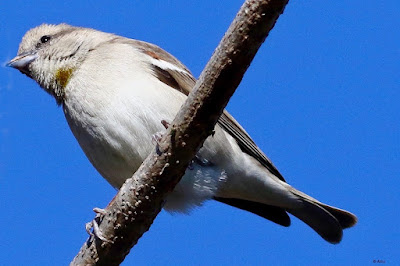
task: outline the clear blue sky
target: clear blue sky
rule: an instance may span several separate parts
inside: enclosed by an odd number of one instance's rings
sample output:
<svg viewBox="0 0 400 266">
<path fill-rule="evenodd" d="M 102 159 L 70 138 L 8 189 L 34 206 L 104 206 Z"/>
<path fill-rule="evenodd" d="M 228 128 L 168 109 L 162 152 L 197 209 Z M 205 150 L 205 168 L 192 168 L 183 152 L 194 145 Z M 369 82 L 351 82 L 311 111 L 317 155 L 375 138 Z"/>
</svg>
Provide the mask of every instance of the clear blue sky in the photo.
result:
<svg viewBox="0 0 400 266">
<path fill-rule="evenodd" d="M 257 55 L 239 88 L 227 108 L 241 123 L 291 184 L 324 202 L 352 211 L 359 217 L 359 224 L 345 231 L 343 241 L 338 245 L 329 245 L 304 224 L 293 218 L 291 227 L 284 228 L 251 214 L 214 202 L 209 202 L 188 216 L 161 213 L 152 226 L 131 252 L 123 265 L 185 265 L 338 264 L 367 264 L 379 259 L 392 264 L 400 264 L 399 196 L 400 114 L 400 26 L 398 1 L 296 1 L 292 0 Z M 1 66 L 0 71 L 0 238 L 0 265 L 65 265 L 73 258 L 87 237 L 83 224 L 93 219 L 92 207 L 105 207 L 115 193 L 88 162 L 68 128 L 61 110 L 50 96 L 43 92 L 36 83 L 14 70 Z M 21 38 L 27 30 L 42 23 L 66 23 L 93 28 L 155 43 L 175 55 L 198 76 L 242 3 L 238 0 L 220 1 L 119 1 L 117 5 L 106 1 L 16 1 L 3 2 L 0 13 L 0 59 L 3 64 L 15 55 Z"/>
</svg>

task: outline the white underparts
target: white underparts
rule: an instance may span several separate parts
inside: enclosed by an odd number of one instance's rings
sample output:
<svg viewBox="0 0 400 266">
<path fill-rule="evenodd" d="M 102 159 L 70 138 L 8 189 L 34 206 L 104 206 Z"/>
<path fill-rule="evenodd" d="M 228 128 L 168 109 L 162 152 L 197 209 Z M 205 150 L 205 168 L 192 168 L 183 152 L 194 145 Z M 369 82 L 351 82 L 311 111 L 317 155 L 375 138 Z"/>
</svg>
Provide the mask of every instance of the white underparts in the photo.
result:
<svg viewBox="0 0 400 266">
<path fill-rule="evenodd" d="M 211 199 L 215 196 L 218 189 L 227 179 L 227 175 L 225 171 L 219 169 L 214 166 L 200 166 L 194 163 L 187 169 L 185 174 L 175 188 L 173 192 L 167 197 L 164 209 L 170 212 L 174 212 L 187 213 L 195 207 L 201 206 L 204 201 Z"/>
</svg>

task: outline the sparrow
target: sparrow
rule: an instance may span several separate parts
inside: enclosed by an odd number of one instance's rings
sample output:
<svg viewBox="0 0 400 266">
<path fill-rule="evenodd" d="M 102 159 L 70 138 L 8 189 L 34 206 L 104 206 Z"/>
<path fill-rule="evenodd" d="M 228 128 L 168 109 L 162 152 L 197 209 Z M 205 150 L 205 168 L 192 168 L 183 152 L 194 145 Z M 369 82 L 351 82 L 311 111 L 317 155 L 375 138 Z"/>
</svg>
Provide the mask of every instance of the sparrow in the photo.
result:
<svg viewBox="0 0 400 266">
<path fill-rule="evenodd" d="M 116 189 L 120 188 L 126 179 L 131 177 L 155 146 L 150 137 L 166 129 L 161 125 L 161 120 L 172 121 L 194 85 L 196 80 L 186 66 L 170 54 L 153 44 L 91 29 L 63 24 L 55 25 L 43 24 L 26 32 L 20 43 L 17 56 L 9 62 L 8 66 L 15 68 L 35 81 L 48 93 L 53 96 L 57 103 L 62 109 L 71 130 L 88 159 L 101 175 Z M 340 243 L 344 229 L 353 226 L 357 221 L 356 216 L 349 212 L 324 204 L 289 185 L 277 169 L 255 143 L 244 129 L 228 112 L 224 111 L 215 127 L 215 133 L 207 139 L 183 177 L 171 194 L 167 196 L 164 208 L 168 211 L 185 213 L 211 199 L 248 211 L 283 226 L 290 226 L 289 213 L 301 220 L 318 233 L 322 238 L 331 243 Z"/>
</svg>

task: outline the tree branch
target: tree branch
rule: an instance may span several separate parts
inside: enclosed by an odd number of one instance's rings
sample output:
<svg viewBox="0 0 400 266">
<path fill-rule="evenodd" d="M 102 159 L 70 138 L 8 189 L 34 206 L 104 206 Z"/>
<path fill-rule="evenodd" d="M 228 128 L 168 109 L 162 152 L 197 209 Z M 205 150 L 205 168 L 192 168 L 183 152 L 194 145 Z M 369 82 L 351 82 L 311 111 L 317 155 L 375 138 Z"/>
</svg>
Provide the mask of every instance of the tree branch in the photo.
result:
<svg viewBox="0 0 400 266">
<path fill-rule="evenodd" d="M 128 179 L 102 214 L 96 218 L 102 233 L 108 241 L 103 241 L 93 236 L 89 237 L 70 265 L 119 265 L 139 239 L 150 227 L 153 221 L 162 208 L 163 201 L 167 194 L 171 192 L 180 180 L 191 160 L 212 131 L 220 115 L 230 99 L 259 48 L 283 11 L 288 0 L 248 0 L 243 5 L 202 73 L 193 90 L 159 144 L 158 151 L 154 150 L 147 158 L 132 178 Z"/>
</svg>

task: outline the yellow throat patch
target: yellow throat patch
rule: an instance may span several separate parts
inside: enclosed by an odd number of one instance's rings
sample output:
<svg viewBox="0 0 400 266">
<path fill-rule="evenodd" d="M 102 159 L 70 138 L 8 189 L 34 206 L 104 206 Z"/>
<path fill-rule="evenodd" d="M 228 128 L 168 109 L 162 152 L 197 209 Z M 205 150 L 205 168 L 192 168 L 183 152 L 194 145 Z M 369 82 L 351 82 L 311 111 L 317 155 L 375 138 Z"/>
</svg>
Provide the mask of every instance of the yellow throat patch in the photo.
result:
<svg viewBox="0 0 400 266">
<path fill-rule="evenodd" d="M 60 88 L 65 88 L 67 85 L 75 69 L 73 68 L 61 68 L 57 70 L 55 76 L 57 84 L 58 84 L 62 87 Z"/>
</svg>

